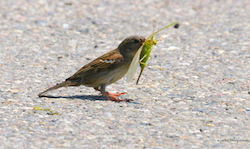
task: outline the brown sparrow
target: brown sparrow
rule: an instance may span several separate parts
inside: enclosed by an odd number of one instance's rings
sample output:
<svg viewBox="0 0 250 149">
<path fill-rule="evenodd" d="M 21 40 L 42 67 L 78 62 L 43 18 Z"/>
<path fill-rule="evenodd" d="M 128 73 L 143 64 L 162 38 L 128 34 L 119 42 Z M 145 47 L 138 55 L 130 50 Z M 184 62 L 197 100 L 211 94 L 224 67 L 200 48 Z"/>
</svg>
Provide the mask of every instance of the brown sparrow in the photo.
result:
<svg viewBox="0 0 250 149">
<path fill-rule="evenodd" d="M 130 101 L 127 99 L 119 99 L 116 97 L 125 93 L 121 93 L 111 94 L 105 90 L 107 85 L 114 83 L 123 77 L 127 72 L 133 58 L 138 50 L 144 42 L 145 38 L 141 36 L 131 36 L 122 41 L 122 43 L 116 49 L 109 52 L 101 56 L 84 66 L 78 71 L 73 75 L 67 79 L 63 82 L 57 85 L 46 90 L 38 95 L 40 97 L 47 97 L 43 95 L 46 92 L 62 87 L 73 86 L 77 86 L 84 85 L 88 87 L 92 87 L 96 90 L 101 92 L 102 96 L 105 96 L 108 100 L 117 101 Z"/>
</svg>

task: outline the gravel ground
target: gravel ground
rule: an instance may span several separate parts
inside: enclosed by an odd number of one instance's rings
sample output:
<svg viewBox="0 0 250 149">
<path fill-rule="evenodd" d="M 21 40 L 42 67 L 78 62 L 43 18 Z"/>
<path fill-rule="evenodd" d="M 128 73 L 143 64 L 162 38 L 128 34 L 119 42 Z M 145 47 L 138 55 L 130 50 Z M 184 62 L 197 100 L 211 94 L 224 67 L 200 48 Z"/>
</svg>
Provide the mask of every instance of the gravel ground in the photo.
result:
<svg viewBox="0 0 250 149">
<path fill-rule="evenodd" d="M 65 148 L 174 148 L 249 148 L 250 144 L 250 34 L 249 0 L 223 0 L 211 1 L 207 0 L 179 1 L 167 1 L 139 0 L 135 1 L 95 0 L 18 0 L 1 0 L 0 5 L 0 82 L 0 148 L 40 148 L 44 149 Z M 109 91 L 129 92 L 123 98 L 132 98 L 134 102 L 115 102 L 103 100 L 94 89 L 85 87 L 72 87 L 59 89 L 49 93 L 56 98 L 38 98 L 37 94 L 69 77 L 85 64 L 91 60 L 115 48 L 124 38 L 135 34 L 147 37 L 155 30 L 179 20 L 180 26 L 177 30 L 171 27 L 160 33 L 157 38 L 162 39 L 153 50 L 152 57 L 138 85 L 134 82 L 128 83 L 123 79 L 108 87 Z M 52 110 L 34 110 L 34 106 Z"/>
</svg>

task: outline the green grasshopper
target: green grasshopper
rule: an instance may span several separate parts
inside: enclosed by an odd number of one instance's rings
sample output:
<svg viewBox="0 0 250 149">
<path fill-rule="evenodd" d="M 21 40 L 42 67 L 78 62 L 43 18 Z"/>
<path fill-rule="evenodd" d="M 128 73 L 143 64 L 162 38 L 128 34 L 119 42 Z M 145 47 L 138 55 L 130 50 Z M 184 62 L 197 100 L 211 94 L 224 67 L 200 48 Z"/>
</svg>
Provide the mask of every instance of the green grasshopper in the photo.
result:
<svg viewBox="0 0 250 149">
<path fill-rule="evenodd" d="M 140 64 L 141 70 L 136 83 L 137 85 L 138 83 L 143 71 L 144 71 L 144 69 L 146 66 L 146 62 L 147 62 L 149 57 L 152 50 L 152 47 L 157 44 L 157 42 L 154 38 L 155 35 L 165 29 L 169 27 L 178 23 L 179 22 L 175 22 L 171 24 L 166 26 L 150 35 L 146 40 L 143 45 L 142 50 L 140 54 Z"/>
<path fill-rule="evenodd" d="M 132 61 L 127 74 L 127 81 L 131 81 L 134 74 L 136 70 L 136 67 L 138 63 L 139 62 L 141 69 L 140 73 L 137 80 L 136 84 L 138 84 L 138 83 L 143 71 L 147 64 L 146 64 L 150 56 L 151 50 L 152 52 L 152 47 L 157 44 L 157 40 L 155 40 L 154 36 L 158 33 L 167 28 L 178 23 L 179 22 L 175 22 L 171 24 L 164 27 L 150 35 L 143 44 L 137 52 Z"/>
<path fill-rule="evenodd" d="M 152 47 L 157 44 L 157 42 L 154 38 L 154 37 L 153 33 L 152 35 L 148 37 L 144 43 L 140 54 L 140 58 L 139 61 L 141 69 L 140 73 L 136 82 L 137 85 L 138 83 L 143 71 L 147 64 L 145 63 L 147 62 L 149 57 L 150 57 L 150 54 L 152 50 Z"/>
</svg>

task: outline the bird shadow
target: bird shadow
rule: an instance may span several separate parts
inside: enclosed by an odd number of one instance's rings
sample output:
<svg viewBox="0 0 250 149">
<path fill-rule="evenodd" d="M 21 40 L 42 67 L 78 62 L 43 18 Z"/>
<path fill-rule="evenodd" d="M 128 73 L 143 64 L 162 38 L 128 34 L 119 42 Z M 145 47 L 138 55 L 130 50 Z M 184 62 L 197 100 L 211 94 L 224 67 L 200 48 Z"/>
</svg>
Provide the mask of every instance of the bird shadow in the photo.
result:
<svg viewBox="0 0 250 149">
<path fill-rule="evenodd" d="M 40 96 L 40 98 L 44 97 L 49 98 L 59 98 L 70 99 L 74 100 L 75 99 L 87 100 L 94 101 L 100 100 L 101 101 L 111 101 L 109 100 L 105 97 L 101 96 L 89 95 L 81 95 L 65 96 L 58 96 L 46 95 L 42 95 L 44 96 Z M 124 102 L 136 104 L 140 104 L 139 102 L 135 102 L 131 99 L 132 100 L 124 101 L 113 101 L 115 102 L 119 102 L 117 103 L 121 102 Z"/>
</svg>

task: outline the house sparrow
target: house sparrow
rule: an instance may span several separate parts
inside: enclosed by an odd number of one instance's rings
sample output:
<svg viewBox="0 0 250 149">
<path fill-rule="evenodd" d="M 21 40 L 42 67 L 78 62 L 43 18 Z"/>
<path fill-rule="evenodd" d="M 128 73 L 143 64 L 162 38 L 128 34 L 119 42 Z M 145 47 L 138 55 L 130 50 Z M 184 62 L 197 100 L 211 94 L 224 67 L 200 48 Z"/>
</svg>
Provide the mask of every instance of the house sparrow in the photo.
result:
<svg viewBox="0 0 250 149">
<path fill-rule="evenodd" d="M 145 38 L 141 36 L 131 36 L 122 41 L 122 43 L 116 49 L 109 52 L 101 56 L 84 66 L 78 71 L 73 75 L 67 79 L 63 82 L 57 85 L 46 90 L 38 95 L 40 97 L 47 97 L 43 95 L 43 94 L 49 91 L 62 87 L 73 86 L 77 86 L 84 85 L 88 87 L 92 87 L 96 90 L 101 92 L 102 96 L 105 96 L 108 100 L 117 101 L 130 101 L 127 99 L 119 99 L 116 97 L 125 93 L 119 93 L 113 94 L 105 91 L 107 85 L 114 83 L 123 77 L 127 72 L 133 58 L 138 50 L 144 42 Z"/>
</svg>

